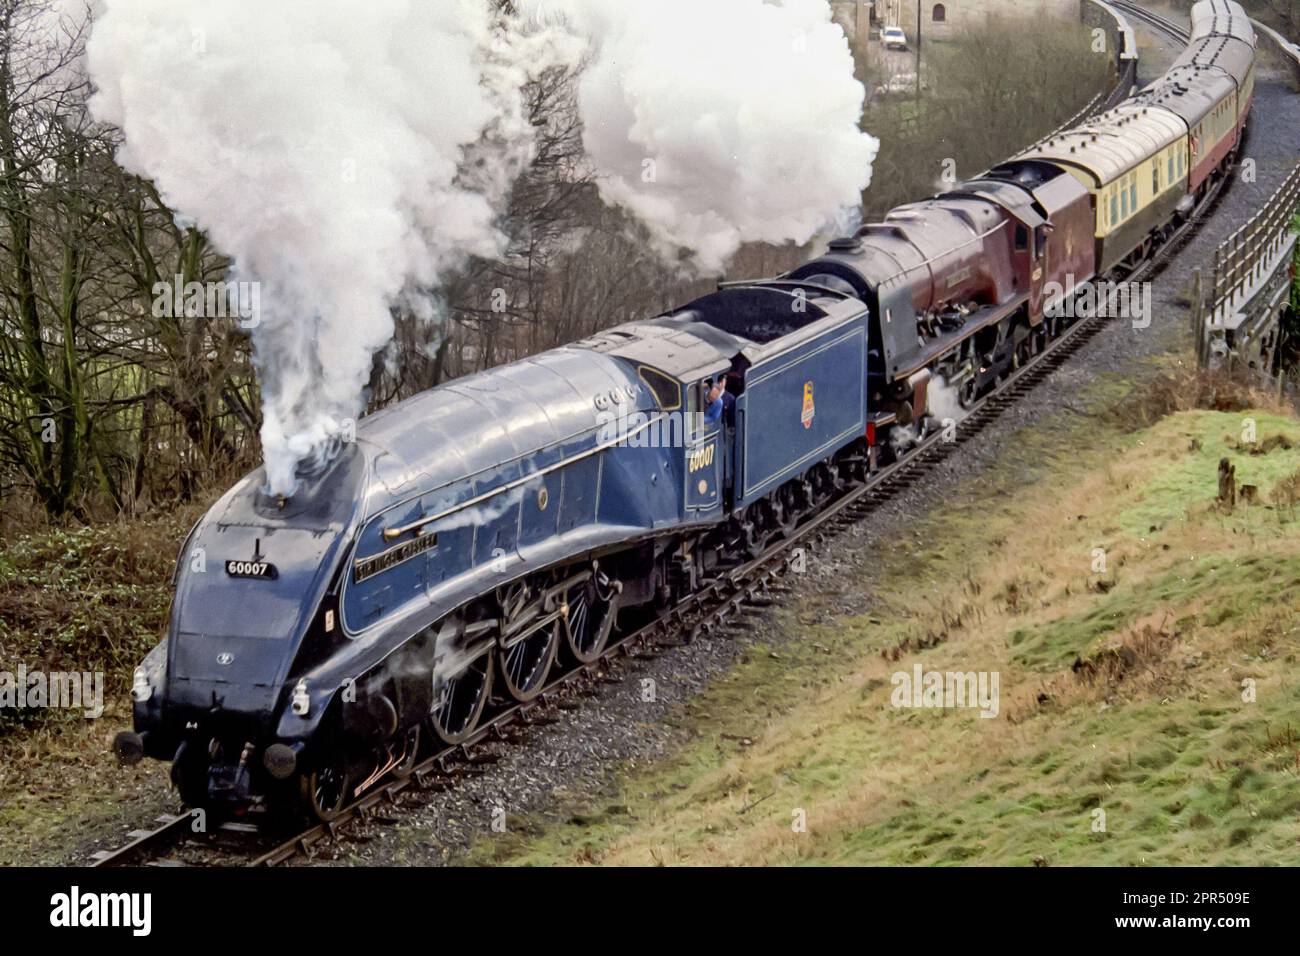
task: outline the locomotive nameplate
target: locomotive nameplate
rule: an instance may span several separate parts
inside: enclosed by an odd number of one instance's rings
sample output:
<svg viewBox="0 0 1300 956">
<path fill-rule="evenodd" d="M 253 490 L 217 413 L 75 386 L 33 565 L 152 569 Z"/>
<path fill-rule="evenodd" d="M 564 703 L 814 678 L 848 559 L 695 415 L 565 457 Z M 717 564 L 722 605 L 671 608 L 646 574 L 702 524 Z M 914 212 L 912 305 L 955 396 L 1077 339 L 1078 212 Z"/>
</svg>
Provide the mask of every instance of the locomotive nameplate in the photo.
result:
<svg viewBox="0 0 1300 956">
<path fill-rule="evenodd" d="M 278 576 L 278 571 L 273 564 L 263 561 L 251 561 L 229 560 L 225 562 L 226 573 L 231 577 L 267 580 L 275 580 Z"/>
<path fill-rule="evenodd" d="M 374 556 L 356 561 L 354 565 L 354 582 L 358 583 L 428 551 L 437 546 L 437 532 L 422 535 Z"/>
</svg>

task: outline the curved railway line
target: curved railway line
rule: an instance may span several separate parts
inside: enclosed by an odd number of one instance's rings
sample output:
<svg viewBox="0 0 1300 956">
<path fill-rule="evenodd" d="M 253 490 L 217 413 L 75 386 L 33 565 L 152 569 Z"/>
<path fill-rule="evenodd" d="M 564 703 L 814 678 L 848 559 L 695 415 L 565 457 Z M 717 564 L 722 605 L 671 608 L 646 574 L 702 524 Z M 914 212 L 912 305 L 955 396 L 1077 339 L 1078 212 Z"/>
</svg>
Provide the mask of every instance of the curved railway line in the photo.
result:
<svg viewBox="0 0 1300 956">
<path fill-rule="evenodd" d="M 1128 0 L 1106 0 L 1109 4 L 1124 14 L 1133 18 L 1185 44 L 1190 38 L 1190 32 L 1173 19 L 1161 15 Z"/>
<path fill-rule="evenodd" d="M 510 705 L 486 720 L 468 742 L 443 749 L 424 761 L 407 780 L 396 780 L 376 788 L 348 807 L 343 816 L 269 845 L 258 827 L 250 823 L 224 823 L 211 834 L 195 834 L 193 813 L 162 817 L 156 830 L 134 832 L 132 842 L 118 850 L 96 856 L 95 866 L 177 862 L 158 858 L 158 854 L 200 855 L 215 852 L 252 866 L 274 865 L 308 852 L 323 841 L 340 835 L 349 822 L 399 802 L 406 793 L 442 789 L 474 765 L 483 743 L 502 738 L 508 728 L 538 723 L 532 718 L 588 676 L 599 678 L 613 659 L 663 651 L 679 640 L 687 642 L 713 633 L 746 607 L 762 606 L 779 580 L 790 570 L 789 554 L 865 517 L 888 498 L 944 459 L 951 450 L 965 443 L 1062 364 L 1104 325 L 1105 320 L 1096 317 L 1075 322 L 1031 363 L 1023 367 L 973 407 L 958 425 L 955 437 L 938 432 L 866 483 L 846 492 L 760 556 L 731 569 L 638 630 L 612 643 L 597 661 L 571 669 L 551 681 L 544 692 L 531 703 Z"/>
<path fill-rule="evenodd" d="M 254 813 L 244 820 L 200 828 L 198 810 L 160 817 L 156 828 L 131 831 L 127 845 L 94 854 L 90 865 L 106 867 L 140 865 L 227 865 L 272 866 L 303 856 L 335 840 L 348 840 L 348 827 L 364 819 L 394 822 L 386 813 L 456 786 L 456 780 L 475 773 L 475 766 L 497 759 L 487 750 L 490 743 L 518 743 L 521 730 L 559 720 L 547 711 L 572 708 L 587 686 L 603 681 L 623 683 L 607 673 L 615 659 L 658 656 L 673 647 L 720 631 L 740 615 L 773 604 L 772 594 L 786 589 L 781 580 L 791 571 L 794 549 L 812 548 L 844 528 L 856 523 L 968 442 L 1061 366 L 1107 324 L 1107 319 L 1093 315 L 1077 319 L 1040 354 L 1014 372 L 975 405 L 955 428 L 936 432 L 865 483 L 847 488 L 825 507 L 757 557 L 724 570 L 682 601 L 610 645 L 598 659 L 573 667 L 553 678 L 536 700 L 505 706 L 488 716 L 472 737 L 459 745 L 444 747 L 420 763 L 408 777 L 381 783 L 347 807 L 339 818 L 286 836 L 256 826 Z M 1131 282 L 1146 280 L 1169 261 L 1216 205 L 1230 176 L 1222 177 L 1182 227 L 1125 278 Z M 1112 5 L 1174 38 L 1184 42 L 1189 34 L 1175 23 L 1131 4 L 1110 0 Z"/>
</svg>

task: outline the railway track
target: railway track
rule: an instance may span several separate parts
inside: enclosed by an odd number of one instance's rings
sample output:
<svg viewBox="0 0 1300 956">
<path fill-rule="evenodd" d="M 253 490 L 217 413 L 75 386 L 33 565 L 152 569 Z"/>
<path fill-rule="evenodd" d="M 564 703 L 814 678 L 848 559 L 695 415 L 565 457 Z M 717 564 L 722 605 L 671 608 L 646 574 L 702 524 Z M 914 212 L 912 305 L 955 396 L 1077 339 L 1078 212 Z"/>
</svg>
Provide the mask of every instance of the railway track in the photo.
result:
<svg viewBox="0 0 1300 956">
<path fill-rule="evenodd" d="M 584 687 L 600 681 L 623 682 L 607 673 L 618 659 L 656 656 L 699 637 L 721 632 L 733 618 L 751 608 L 768 606 L 791 570 L 795 549 L 815 547 L 865 517 L 976 436 L 1066 362 L 1107 324 L 1108 318 L 1093 315 L 1077 319 L 1043 351 L 972 406 L 961 421 L 930 436 L 865 483 L 849 489 L 761 555 L 718 574 L 690 596 L 640 628 L 612 642 L 600 658 L 557 675 L 534 701 L 501 707 L 464 744 L 444 748 L 424 760 L 407 779 L 382 782 L 346 808 L 338 819 L 313 826 L 286 838 L 258 826 L 252 813 L 245 821 L 223 821 L 209 829 L 199 810 L 159 817 L 155 828 L 131 831 L 127 845 L 92 855 L 92 867 L 143 865 L 224 865 L 275 866 L 347 837 L 349 828 L 364 820 L 395 822 L 386 812 L 424 803 L 496 757 L 487 751 L 489 743 L 518 741 L 520 731 L 560 720 L 553 712 L 581 697 Z M 1125 278 L 1129 282 L 1146 281 L 1175 255 L 1220 199 L 1230 175 L 1223 176 L 1185 224 Z M 1176 24 L 1132 4 L 1110 2 L 1173 36 L 1188 36 Z"/>
<path fill-rule="evenodd" d="M 383 783 L 350 805 L 339 819 L 309 828 L 286 839 L 276 840 L 252 822 L 223 822 L 208 832 L 203 820 L 192 812 L 160 817 L 156 829 L 132 831 L 129 843 L 115 851 L 96 853 L 92 866 L 153 865 L 191 865 L 215 862 L 260 866 L 280 864 L 334 838 L 344 837 L 348 824 L 393 807 L 423 792 L 439 792 L 473 769 L 486 742 L 505 738 L 507 731 L 555 721 L 554 717 L 538 718 L 585 678 L 601 678 L 616 658 L 660 653 L 679 642 L 713 635 L 744 608 L 770 603 L 770 594 L 790 570 L 790 556 L 796 549 L 818 544 L 834 532 L 855 523 L 963 445 L 1061 365 L 1103 326 L 1106 319 L 1095 317 L 1076 321 L 1033 361 L 1019 369 L 973 407 L 955 429 L 931 435 L 901 459 L 872 476 L 868 482 L 847 491 L 761 555 L 707 581 L 702 588 L 643 627 L 613 643 L 598 660 L 574 668 L 555 678 L 534 702 L 510 705 L 490 717 L 466 743 L 440 750 L 420 764 L 408 779 Z"/>
<path fill-rule="evenodd" d="M 1107 0 L 1109 5 L 1124 13 L 1185 43 L 1191 34 L 1176 21 L 1158 14 L 1130 0 Z M 1251 22 L 1259 35 L 1265 37 L 1276 47 L 1280 55 L 1291 60 L 1300 66 L 1300 45 L 1293 43 L 1269 25 L 1252 17 Z"/>
<path fill-rule="evenodd" d="M 1190 31 L 1182 27 L 1177 21 L 1159 14 L 1129 0 L 1106 0 L 1109 4 L 1127 15 L 1152 27 L 1185 44 L 1190 41 Z"/>
</svg>

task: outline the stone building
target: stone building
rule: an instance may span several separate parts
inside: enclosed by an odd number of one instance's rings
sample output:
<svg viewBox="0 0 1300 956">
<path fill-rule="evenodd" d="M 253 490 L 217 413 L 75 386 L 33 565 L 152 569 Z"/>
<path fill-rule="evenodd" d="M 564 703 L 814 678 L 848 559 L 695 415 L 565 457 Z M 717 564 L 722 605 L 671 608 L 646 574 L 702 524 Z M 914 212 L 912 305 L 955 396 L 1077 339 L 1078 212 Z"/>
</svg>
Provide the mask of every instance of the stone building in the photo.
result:
<svg viewBox="0 0 1300 956">
<path fill-rule="evenodd" d="M 881 24 L 902 26 L 911 38 L 916 30 L 918 1 L 921 7 L 921 26 L 923 38 L 943 40 L 968 28 L 984 25 L 991 18 L 1004 18 L 1011 17 L 1079 19 L 1080 0 L 878 0 L 876 15 Z"/>
<path fill-rule="evenodd" d="M 921 7 L 921 31 L 923 40 L 944 40 L 974 26 L 983 25 L 992 17 L 1058 18 L 1078 21 L 1081 0 L 873 0 L 830 0 L 834 18 L 858 45 L 863 46 L 870 26 L 898 25 L 902 27 L 914 42 L 917 29 L 917 5 Z"/>
<path fill-rule="evenodd" d="M 831 0 L 832 19 L 841 26 L 845 34 L 858 50 L 866 50 L 870 26 L 874 23 L 873 12 L 875 4 L 870 0 Z"/>
</svg>

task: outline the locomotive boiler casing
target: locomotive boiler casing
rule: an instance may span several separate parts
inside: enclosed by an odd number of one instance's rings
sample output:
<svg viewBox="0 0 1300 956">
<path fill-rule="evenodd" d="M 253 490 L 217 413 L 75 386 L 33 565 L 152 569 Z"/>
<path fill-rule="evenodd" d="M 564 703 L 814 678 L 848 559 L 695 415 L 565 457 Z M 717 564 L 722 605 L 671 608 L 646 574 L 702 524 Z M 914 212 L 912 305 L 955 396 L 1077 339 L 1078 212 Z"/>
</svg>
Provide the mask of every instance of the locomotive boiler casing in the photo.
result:
<svg viewBox="0 0 1300 956">
<path fill-rule="evenodd" d="M 1015 279 L 1011 265 L 1009 218 L 1004 209 L 979 197 L 954 195 L 908 204 L 888 213 L 883 223 L 864 225 L 854 236 L 873 250 L 874 256 L 860 259 L 860 274 L 874 286 L 889 282 L 907 287 L 916 313 L 937 312 L 954 305 L 972 303 L 987 305 L 1004 301 L 1015 291 Z"/>
<path fill-rule="evenodd" d="M 379 732 L 367 696 L 393 697 L 385 664 L 448 612 L 521 575 L 678 525 L 686 517 L 682 455 L 625 438 L 658 409 L 630 363 L 581 349 L 560 349 L 418 395 L 360 422 L 356 437 L 319 476 L 304 477 L 298 492 L 283 501 L 265 493 L 262 469 L 237 484 L 195 525 L 179 556 L 167 639 L 141 664 L 133 720 L 150 756 L 170 760 L 184 740 L 206 749 L 217 740 L 228 762 L 250 744 L 256 757 L 272 742 L 285 744 L 309 762 L 324 720 L 343 720 L 345 733 Z M 326 746 L 339 746 L 336 726 Z"/>
</svg>

